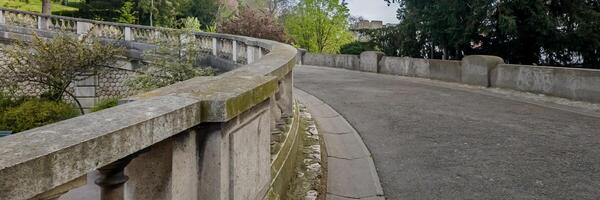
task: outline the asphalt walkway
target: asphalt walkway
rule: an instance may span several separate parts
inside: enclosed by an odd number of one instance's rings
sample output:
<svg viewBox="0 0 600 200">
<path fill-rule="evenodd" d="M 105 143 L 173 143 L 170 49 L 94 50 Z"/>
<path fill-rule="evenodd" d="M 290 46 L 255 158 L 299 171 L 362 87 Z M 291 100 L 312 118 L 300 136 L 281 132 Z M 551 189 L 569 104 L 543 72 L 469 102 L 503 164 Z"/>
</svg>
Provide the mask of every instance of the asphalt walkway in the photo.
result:
<svg viewBox="0 0 600 200">
<path fill-rule="evenodd" d="M 600 118 L 571 111 L 567 108 L 557 109 L 534 102 L 479 92 L 471 92 L 467 89 L 409 78 L 358 72 L 322 67 L 299 66 L 295 70 L 295 86 L 319 98 L 343 115 L 360 134 L 373 157 L 387 199 L 600 199 Z"/>
</svg>

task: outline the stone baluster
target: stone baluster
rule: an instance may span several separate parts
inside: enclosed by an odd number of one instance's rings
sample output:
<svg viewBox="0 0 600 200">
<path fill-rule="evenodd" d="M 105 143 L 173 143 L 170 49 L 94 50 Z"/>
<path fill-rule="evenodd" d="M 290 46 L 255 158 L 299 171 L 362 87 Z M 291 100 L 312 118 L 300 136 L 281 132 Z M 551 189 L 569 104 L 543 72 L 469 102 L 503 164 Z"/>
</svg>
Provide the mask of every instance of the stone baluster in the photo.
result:
<svg viewBox="0 0 600 200">
<path fill-rule="evenodd" d="M 101 188 L 101 200 L 124 200 L 124 185 L 129 179 L 124 173 L 125 167 L 130 163 L 134 156 L 129 156 L 120 160 L 119 160 L 97 170 L 100 172 L 100 177 L 95 180 L 95 184 L 99 185 Z"/>
<path fill-rule="evenodd" d="M 237 45 L 237 41 L 236 40 L 232 40 L 232 61 L 233 59 L 234 63 L 237 63 L 237 47 L 238 49 Z"/>
</svg>

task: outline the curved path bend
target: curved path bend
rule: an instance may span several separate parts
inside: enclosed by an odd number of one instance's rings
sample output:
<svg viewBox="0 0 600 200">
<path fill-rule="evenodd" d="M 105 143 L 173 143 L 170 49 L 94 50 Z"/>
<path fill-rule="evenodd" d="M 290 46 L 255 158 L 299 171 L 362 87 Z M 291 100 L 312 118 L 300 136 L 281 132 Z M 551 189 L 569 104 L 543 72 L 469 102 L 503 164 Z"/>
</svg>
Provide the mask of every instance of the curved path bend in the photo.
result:
<svg viewBox="0 0 600 200">
<path fill-rule="evenodd" d="M 593 114 L 578 113 L 576 108 L 556 106 L 485 92 L 465 89 L 431 81 L 321 67 L 300 66 L 295 69 L 295 86 L 323 100 L 346 118 L 359 133 L 371 152 L 387 199 L 600 199 L 600 118 Z"/>
</svg>

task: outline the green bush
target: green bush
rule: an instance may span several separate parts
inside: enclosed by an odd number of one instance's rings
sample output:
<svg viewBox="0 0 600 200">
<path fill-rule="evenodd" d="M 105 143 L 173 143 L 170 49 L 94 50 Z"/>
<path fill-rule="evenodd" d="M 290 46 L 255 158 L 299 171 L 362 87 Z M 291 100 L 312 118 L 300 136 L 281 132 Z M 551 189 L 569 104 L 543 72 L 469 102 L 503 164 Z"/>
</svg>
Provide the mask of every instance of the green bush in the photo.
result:
<svg viewBox="0 0 600 200">
<path fill-rule="evenodd" d="M 344 45 L 340 47 L 340 54 L 344 54 L 359 55 L 363 52 L 366 51 L 370 51 L 374 50 L 373 45 L 369 43 L 365 42 L 356 41 Z"/>
<path fill-rule="evenodd" d="M 4 112 L 0 113 L 0 130 L 10 130 L 14 133 L 23 131 L 42 126 L 64 120 L 78 116 L 79 112 L 70 104 L 59 102 L 38 99 L 26 100 L 22 104 L 6 109 Z"/>
<path fill-rule="evenodd" d="M 119 101 L 119 98 L 108 98 L 110 99 L 106 99 L 102 100 L 95 104 L 94 109 L 93 107 L 92 112 L 96 112 L 99 111 L 113 107 L 117 106 Z"/>
</svg>

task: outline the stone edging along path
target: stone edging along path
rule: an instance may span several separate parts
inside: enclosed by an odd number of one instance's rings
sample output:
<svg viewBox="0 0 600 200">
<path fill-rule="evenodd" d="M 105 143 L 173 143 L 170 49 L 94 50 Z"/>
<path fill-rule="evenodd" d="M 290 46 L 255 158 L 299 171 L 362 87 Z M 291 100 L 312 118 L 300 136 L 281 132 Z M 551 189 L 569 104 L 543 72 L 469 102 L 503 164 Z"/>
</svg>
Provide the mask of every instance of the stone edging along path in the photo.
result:
<svg viewBox="0 0 600 200">
<path fill-rule="evenodd" d="M 319 99 L 301 90 L 294 88 L 294 96 L 299 102 L 303 103 L 312 115 L 317 124 L 319 131 L 324 138 L 326 146 L 328 164 L 327 187 L 327 199 L 335 200 L 354 199 L 373 199 L 371 200 L 385 199 L 383 191 L 371 154 L 358 133 L 347 121 L 343 116 Z"/>
</svg>

